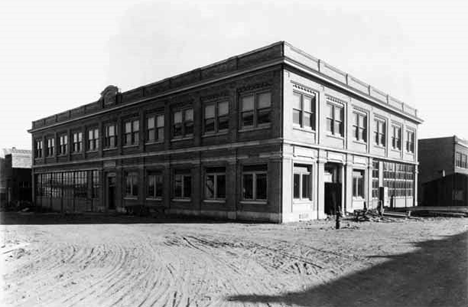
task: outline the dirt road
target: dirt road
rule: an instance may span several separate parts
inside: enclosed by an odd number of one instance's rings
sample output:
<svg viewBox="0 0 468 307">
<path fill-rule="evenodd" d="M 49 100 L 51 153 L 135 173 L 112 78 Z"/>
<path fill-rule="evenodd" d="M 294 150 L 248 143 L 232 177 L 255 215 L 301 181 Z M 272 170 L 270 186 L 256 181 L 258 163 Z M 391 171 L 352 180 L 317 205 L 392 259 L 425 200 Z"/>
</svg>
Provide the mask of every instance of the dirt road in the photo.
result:
<svg viewBox="0 0 468 307">
<path fill-rule="evenodd" d="M 128 217 L 102 217 L 97 224 L 90 218 L 13 217 L 4 218 L 1 227 L 0 259 L 2 267 L 2 306 L 302 306 L 468 306 L 467 219 L 455 219 L 396 220 L 377 223 L 363 223 L 345 222 L 343 229 L 333 230 L 333 221 L 325 221 L 284 225 L 219 223 L 161 221 Z"/>
</svg>

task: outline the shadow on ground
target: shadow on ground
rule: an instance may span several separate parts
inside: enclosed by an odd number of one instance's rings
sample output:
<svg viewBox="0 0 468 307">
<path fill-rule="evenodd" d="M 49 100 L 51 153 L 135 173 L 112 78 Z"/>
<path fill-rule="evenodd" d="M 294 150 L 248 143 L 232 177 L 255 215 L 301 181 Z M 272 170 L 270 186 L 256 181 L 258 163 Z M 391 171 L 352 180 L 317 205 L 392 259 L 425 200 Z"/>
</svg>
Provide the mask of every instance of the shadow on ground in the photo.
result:
<svg viewBox="0 0 468 307">
<path fill-rule="evenodd" d="M 386 257 L 388 261 L 365 270 L 344 277 L 321 286 L 310 288 L 301 292 L 294 292 L 276 296 L 254 295 L 240 295 L 228 297 L 228 301 L 263 304 L 281 304 L 301 306 L 370 306 L 409 306 L 413 307 L 422 306 L 439 306 L 443 307 L 456 306 L 468 306 L 468 232 L 441 239 L 415 243 L 418 251 Z"/>
<path fill-rule="evenodd" d="M 164 214 L 153 216 L 141 216 L 121 214 L 89 213 L 72 214 L 52 213 L 16 212 L 0 212 L 0 224 L 5 225 L 37 225 L 60 224 L 137 224 L 160 223 L 229 223 L 229 221 L 223 220 L 211 219 L 199 217 L 193 217 L 165 215 Z"/>
</svg>

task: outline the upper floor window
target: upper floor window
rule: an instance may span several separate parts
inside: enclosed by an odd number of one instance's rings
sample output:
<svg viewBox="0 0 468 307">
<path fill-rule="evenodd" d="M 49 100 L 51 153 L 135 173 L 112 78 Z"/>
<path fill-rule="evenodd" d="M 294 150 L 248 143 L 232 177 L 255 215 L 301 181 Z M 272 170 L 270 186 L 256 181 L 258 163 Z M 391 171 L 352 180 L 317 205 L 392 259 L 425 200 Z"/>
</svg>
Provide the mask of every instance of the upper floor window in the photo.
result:
<svg viewBox="0 0 468 307">
<path fill-rule="evenodd" d="M 117 134 L 116 125 L 114 124 L 108 124 L 105 126 L 104 135 L 104 147 L 107 148 L 115 148 L 117 145 Z"/>
<path fill-rule="evenodd" d="M 96 128 L 91 128 L 93 129 L 89 129 L 88 132 L 87 149 L 90 151 L 97 150 L 99 147 L 99 130 Z"/>
<path fill-rule="evenodd" d="M 315 119 L 316 99 L 316 95 L 307 95 L 294 92 L 293 95 L 293 124 L 299 126 L 299 127 L 308 129 L 315 130 Z"/>
<path fill-rule="evenodd" d="M 393 149 L 401 150 L 401 127 L 399 126 L 393 125 L 392 127 L 391 144 Z"/>
<path fill-rule="evenodd" d="M 250 165 L 243 167 L 242 178 L 242 199 L 247 200 L 258 200 L 267 201 L 267 165 Z"/>
<path fill-rule="evenodd" d="M 68 138 L 67 134 L 63 134 L 59 136 L 58 153 L 61 155 L 63 155 L 67 153 L 68 142 Z"/>
<path fill-rule="evenodd" d="M 343 137 L 344 135 L 344 108 L 345 107 L 330 103 L 327 103 L 327 130 L 330 134 Z"/>
<path fill-rule="evenodd" d="M 385 121 L 376 119 L 375 122 L 374 140 L 375 144 L 381 146 L 385 147 L 386 143 L 386 125 Z"/>
<path fill-rule="evenodd" d="M 204 117 L 204 133 L 215 133 L 228 130 L 229 124 L 229 104 L 226 100 L 221 102 L 218 102 L 209 104 L 205 106 Z"/>
<path fill-rule="evenodd" d="M 43 154 L 43 141 L 41 140 L 36 140 L 35 143 L 35 158 L 41 158 Z"/>
<path fill-rule="evenodd" d="M 146 141 L 149 142 L 160 142 L 164 140 L 164 115 L 160 114 L 162 115 L 152 115 L 147 117 L 147 122 Z"/>
<path fill-rule="evenodd" d="M 206 169 L 205 182 L 205 199 L 226 199 L 226 176 L 224 167 L 213 167 Z"/>
<path fill-rule="evenodd" d="M 467 155 L 460 152 L 456 152 L 456 156 L 455 158 L 456 162 L 456 166 L 462 168 L 468 168 L 468 157 Z"/>
<path fill-rule="evenodd" d="M 191 198 L 192 190 L 192 180 L 191 175 L 189 170 L 176 170 L 174 176 L 174 197 L 177 198 Z"/>
<path fill-rule="evenodd" d="M 49 156 L 49 157 L 54 155 L 55 140 L 52 136 L 52 138 L 48 138 L 47 141 L 47 156 Z"/>
<path fill-rule="evenodd" d="M 294 184 L 293 195 L 294 199 L 299 200 L 311 200 L 312 198 L 311 192 L 312 188 L 311 173 L 311 168 L 310 166 L 294 164 Z"/>
<path fill-rule="evenodd" d="M 138 197 L 138 173 L 136 172 L 129 172 L 125 173 L 125 196 L 128 197 L 133 198 Z"/>
<path fill-rule="evenodd" d="M 270 123 L 271 119 L 271 92 L 263 92 L 265 93 L 253 94 L 241 97 L 241 128 L 248 128 L 261 126 L 261 125 Z"/>
<path fill-rule="evenodd" d="M 415 135 L 414 131 L 408 130 L 406 132 L 406 151 L 410 153 L 414 153 L 415 147 Z"/>
<path fill-rule="evenodd" d="M 353 115 L 353 136 L 355 140 L 362 142 L 367 142 L 367 117 L 365 114 L 358 112 L 354 112 Z"/>
<path fill-rule="evenodd" d="M 139 120 L 130 120 L 125 122 L 124 127 L 124 145 L 138 145 L 139 141 Z"/>
<path fill-rule="evenodd" d="M 83 143 L 82 136 L 82 132 L 75 132 L 72 134 L 73 144 L 72 150 L 74 153 L 81 152 L 82 150 L 82 141 Z"/>
<path fill-rule="evenodd" d="M 174 111 L 173 116 L 173 137 L 176 138 L 190 137 L 193 136 L 194 127 L 193 114 L 193 109 L 191 108 L 189 109 Z"/>
<path fill-rule="evenodd" d="M 147 198 L 162 198 L 163 194 L 163 177 L 162 173 L 156 172 L 150 172 L 149 174 L 148 172 L 147 183 Z"/>
<path fill-rule="evenodd" d="M 352 177 L 353 175 L 353 197 L 365 198 L 364 197 L 364 171 L 362 170 L 353 170 Z"/>
</svg>

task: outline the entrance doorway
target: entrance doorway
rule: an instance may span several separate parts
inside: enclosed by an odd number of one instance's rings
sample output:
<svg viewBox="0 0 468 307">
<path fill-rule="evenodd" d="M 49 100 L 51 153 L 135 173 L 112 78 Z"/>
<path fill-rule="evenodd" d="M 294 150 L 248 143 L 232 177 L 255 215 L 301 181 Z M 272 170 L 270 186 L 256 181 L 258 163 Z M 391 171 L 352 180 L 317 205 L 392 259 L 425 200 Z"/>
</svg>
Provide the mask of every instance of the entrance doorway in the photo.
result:
<svg viewBox="0 0 468 307">
<path fill-rule="evenodd" d="M 107 208 L 110 210 L 115 210 L 116 208 L 116 203 L 115 205 L 116 199 L 115 200 L 116 194 L 116 174 L 114 173 L 109 173 L 107 176 Z"/>
<path fill-rule="evenodd" d="M 338 210 L 342 210 L 341 206 L 342 204 L 342 183 L 341 181 L 342 165 L 335 163 L 325 163 L 325 176 L 324 180 L 325 184 L 325 200 L 324 213 L 328 215 L 335 215 Z"/>
</svg>

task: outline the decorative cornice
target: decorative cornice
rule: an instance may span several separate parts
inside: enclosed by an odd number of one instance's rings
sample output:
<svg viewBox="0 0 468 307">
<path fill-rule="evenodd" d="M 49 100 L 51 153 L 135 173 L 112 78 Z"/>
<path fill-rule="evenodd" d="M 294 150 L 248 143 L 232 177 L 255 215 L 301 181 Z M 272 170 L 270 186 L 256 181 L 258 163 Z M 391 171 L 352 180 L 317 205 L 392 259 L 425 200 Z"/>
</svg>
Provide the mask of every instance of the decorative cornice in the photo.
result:
<svg viewBox="0 0 468 307">
<path fill-rule="evenodd" d="M 262 89 L 266 88 L 271 87 L 272 83 L 268 82 L 262 82 L 256 84 L 245 86 L 238 88 L 237 91 L 239 93 L 250 91 L 259 90 L 257 89 Z"/>
</svg>

